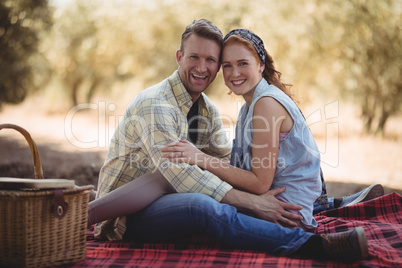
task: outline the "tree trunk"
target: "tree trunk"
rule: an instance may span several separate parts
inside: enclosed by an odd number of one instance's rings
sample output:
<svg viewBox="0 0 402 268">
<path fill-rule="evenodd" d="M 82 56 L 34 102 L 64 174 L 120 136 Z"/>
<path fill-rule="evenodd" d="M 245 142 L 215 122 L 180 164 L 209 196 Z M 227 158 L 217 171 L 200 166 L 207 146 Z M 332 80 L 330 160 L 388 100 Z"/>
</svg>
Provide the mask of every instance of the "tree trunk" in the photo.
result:
<svg viewBox="0 0 402 268">
<path fill-rule="evenodd" d="M 87 93 L 86 100 L 89 103 L 90 102 L 97 88 L 100 83 L 100 79 L 96 78 L 98 77 L 93 77 L 90 89 L 89 90 Z"/>
<path fill-rule="evenodd" d="M 385 125 L 387 120 L 389 116 L 389 113 L 385 111 L 382 111 L 376 131 L 376 135 L 379 135 L 384 136 Z"/>
<path fill-rule="evenodd" d="M 71 96 L 72 100 L 74 106 L 78 105 L 78 90 L 82 80 L 80 77 L 80 79 L 76 79 L 73 84 L 72 87 L 72 92 Z"/>
<path fill-rule="evenodd" d="M 366 115 L 363 117 L 364 123 L 364 132 L 368 134 L 369 133 L 371 132 L 371 128 L 373 121 L 373 116 L 371 113 L 370 115 Z"/>
<path fill-rule="evenodd" d="M 375 99 L 374 102 L 371 98 L 371 96 L 368 92 L 364 97 L 363 101 L 362 110 L 362 116 L 361 114 L 364 124 L 364 132 L 366 133 L 370 133 L 375 114 L 375 109 L 377 104 Z"/>
</svg>

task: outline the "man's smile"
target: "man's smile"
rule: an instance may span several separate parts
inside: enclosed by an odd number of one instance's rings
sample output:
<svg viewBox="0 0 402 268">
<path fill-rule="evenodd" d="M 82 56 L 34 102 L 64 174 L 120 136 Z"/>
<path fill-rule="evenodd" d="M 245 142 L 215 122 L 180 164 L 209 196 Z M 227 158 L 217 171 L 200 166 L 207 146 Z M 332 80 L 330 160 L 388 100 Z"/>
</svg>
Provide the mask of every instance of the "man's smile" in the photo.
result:
<svg viewBox="0 0 402 268">
<path fill-rule="evenodd" d="M 207 76 L 201 76 L 194 74 L 192 74 L 193 78 L 197 80 L 203 80 L 207 78 Z"/>
</svg>

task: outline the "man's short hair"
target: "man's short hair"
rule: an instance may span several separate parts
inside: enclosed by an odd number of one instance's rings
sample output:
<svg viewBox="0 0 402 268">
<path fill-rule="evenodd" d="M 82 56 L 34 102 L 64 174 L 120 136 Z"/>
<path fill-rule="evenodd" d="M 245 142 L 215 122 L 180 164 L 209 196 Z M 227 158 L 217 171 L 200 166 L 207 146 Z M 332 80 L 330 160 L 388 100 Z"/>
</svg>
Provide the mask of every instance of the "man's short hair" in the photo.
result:
<svg viewBox="0 0 402 268">
<path fill-rule="evenodd" d="M 221 49 L 222 49 L 223 43 L 223 35 L 219 28 L 210 21 L 206 19 L 197 19 L 199 20 L 195 20 L 190 24 L 188 25 L 182 35 L 181 43 L 180 46 L 180 50 L 183 51 L 183 45 L 184 41 L 188 39 L 193 33 L 199 36 L 200 37 L 212 40 L 217 42 Z"/>
</svg>

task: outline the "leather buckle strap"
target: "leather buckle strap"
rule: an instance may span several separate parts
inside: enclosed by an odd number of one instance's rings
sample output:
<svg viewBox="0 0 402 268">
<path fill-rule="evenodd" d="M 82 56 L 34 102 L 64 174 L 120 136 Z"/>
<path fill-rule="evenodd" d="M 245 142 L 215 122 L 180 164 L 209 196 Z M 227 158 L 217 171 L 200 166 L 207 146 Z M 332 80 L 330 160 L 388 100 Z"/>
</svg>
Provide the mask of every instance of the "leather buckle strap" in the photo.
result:
<svg viewBox="0 0 402 268">
<path fill-rule="evenodd" d="M 59 189 L 55 189 L 54 192 L 54 201 L 53 212 L 55 217 L 61 219 L 65 216 L 68 210 L 68 205 L 65 201 L 64 199 L 63 190 Z"/>
</svg>

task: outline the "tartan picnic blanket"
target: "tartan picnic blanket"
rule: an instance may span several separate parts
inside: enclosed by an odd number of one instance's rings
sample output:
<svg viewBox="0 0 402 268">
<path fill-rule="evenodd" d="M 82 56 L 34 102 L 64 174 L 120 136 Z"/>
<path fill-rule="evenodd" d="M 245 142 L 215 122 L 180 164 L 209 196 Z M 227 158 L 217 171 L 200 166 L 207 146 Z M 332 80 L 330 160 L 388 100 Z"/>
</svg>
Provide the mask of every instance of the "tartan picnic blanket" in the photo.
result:
<svg viewBox="0 0 402 268">
<path fill-rule="evenodd" d="M 369 259 L 347 264 L 323 259 L 319 260 L 306 259 L 301 256 L 294 256 L 290 257 L 275 255 L 257 251 L 234 249 L 211 237 L 201 234 L 197 234 L 172 241 L 137 241 L 125 240 L 116 242 L 95 240 L 93 236 L 93 230 L 89 229 L 87 237 L 87 255 L 86 260 L 73 264 L 64 266 L 71 267 L 205 267 L 242 267 L 246 268 L 255 267 L 402 267 L 402 196 L 396 193 L 392 193 L 370 201 L 351 206 L 328 211 L 315 215 L 319 225 L 313 232 L 318 233 L 331 233 L 345 231 L 361 225 L 366 233 L 369 250 Z"/>
</svg>

